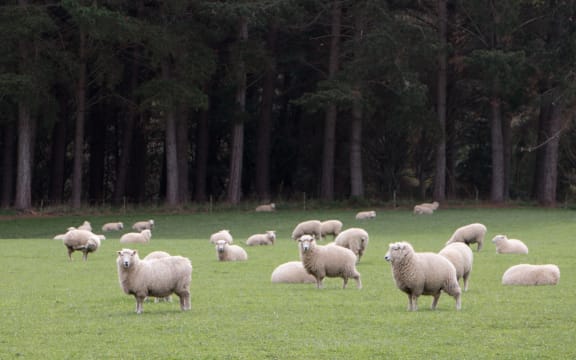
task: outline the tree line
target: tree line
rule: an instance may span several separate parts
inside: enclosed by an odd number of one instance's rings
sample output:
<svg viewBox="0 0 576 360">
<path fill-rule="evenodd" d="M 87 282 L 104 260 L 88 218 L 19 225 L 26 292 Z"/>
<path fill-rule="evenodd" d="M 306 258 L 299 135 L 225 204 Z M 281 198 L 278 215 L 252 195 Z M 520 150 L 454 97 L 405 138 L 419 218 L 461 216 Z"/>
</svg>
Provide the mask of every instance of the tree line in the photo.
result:
<svg viewBox="0 0 576 360">
<path fill-rule="evenodd" d="M 160 203 L 170 207 L 214 199 L 235 205 L 246 199 L 263 202 L 307 196 L 325 201 L 357 199 L 484 199 L 498 204 L 513 200 L 536 201 L 546 207 L 573 198 L 576 184 L 574 132 L 576 36 L 575 1 L 512 0 L 508 1 L 413 0 L 142 0 L 70 0 L 54 1 L 16 0 L 0 4 L 0 149 L 0 206 L 25 210 L 41 204 L 68 204 L 74 208 L 93 204 Z"/>
</svg>

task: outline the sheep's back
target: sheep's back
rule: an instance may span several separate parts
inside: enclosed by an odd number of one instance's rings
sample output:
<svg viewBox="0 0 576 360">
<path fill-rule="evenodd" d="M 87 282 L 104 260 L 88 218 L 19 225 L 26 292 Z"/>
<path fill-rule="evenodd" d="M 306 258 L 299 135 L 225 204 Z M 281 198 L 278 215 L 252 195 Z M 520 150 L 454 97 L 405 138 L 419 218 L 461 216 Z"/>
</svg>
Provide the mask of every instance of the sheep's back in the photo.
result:
<svg viewBox="0 0 576 360">
<path fill-rule="evenodd" d="M 344 274 L 351 275 L 354 273 L 356 260 L 356 255 L 350 250 L 343 247 L 337 246 L 333 245 L 319 246 L 317 245 L 310 254 L 304 254 L 303 259 L 304 267 L 309 271 L 315 272 L 320 269 L 324 271 L 327 276 L 332 277 L 336 277 Z"/>
</svg>

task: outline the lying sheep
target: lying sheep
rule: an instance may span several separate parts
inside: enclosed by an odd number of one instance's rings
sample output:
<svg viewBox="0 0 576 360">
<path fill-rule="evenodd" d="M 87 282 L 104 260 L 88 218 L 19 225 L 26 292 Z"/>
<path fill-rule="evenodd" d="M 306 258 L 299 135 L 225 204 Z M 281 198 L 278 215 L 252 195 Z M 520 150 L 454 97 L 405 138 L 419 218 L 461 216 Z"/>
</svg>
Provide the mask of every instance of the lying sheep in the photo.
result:
<svg viewBox="0 0 576 360">
<path fill-rule="evenodd" d="M 262 234 L 256 234 L 252 235 L 246 240 L 246 244 L 249 246 L 262 245 L 273 245 L 275 242 L 276 236 L 276 232 L 272 230 L 268 230 L 270 231 L 266 231 L 266 233 Z"/>
<path fill-rule="evenodd" d="M 413 214 L 418 215 L 430 215 L 434 213 L 434 209 L 433 209 L 430 207 L 428 207 L 420 205 L 415 205 L 413 210 Z"/>
<path fill-rule="evenodd" d="M 307 220 L 309 221 L 304 221 L 297 224 L 293 231 L 291 236 L 292 240 L 296 240 L 300 237 L 304 235 L 313 235 L 320 240 L 321 236 L 321 222 L 317 220 Z"/>
<path fill-rule="evenodd" d="M 152 260 L 169 257 L 171 256 L 168 252 L 162 251 L 153 251 L 144 257 L 142 260 Z M 170 302 L 172 301 L 171 296 L 170 294 L 168 297 L 156 297 L 155 299 L 155 303 L 162 301 Z"/>
<path fill-rule="evenodd" d="M 425 207 L 432 209 L 434 211 L 438 209 L 439 207 L 439 202 L 435 201 L 431 203 L 423 203 L 418 206 Z"/>
<path fill-rule="evenodd" d="M 458 282 L 455 268 L 449 260 L 442 256 L 434 253 L 427 252 L 417 253 L 409 243 L 405 242 L 398 242 L 389 244 L 389 249 L 385 256 L 385 260 L 391 263 L 393 276 L 396 285 L 399 289 L 407 294 L 409 299 L 408 311 L 418 311 L 417 300 L 420 295 L 432 295 L 434 298 L 431 306 L 432 310 L 436 309 L 437 304 L 442 290 L 456 299 L 456 310 L 461 310 L 461 290 Z"/>
<path fill-rule="evenodd" d="M 525 264 L 520 264 L 511 267 L 505 271 L 502 277 L 502 285 L 557 285 L 560 278 L 560 271 L 558 266 L 554 264 L 537 265 Z"/>
<path fill-rule="evenodd" d="M 56 240 L 62 240 L 68 251 L 68 255 L 70 260 L 72 260 L 72 253 L 75 251 L 81 251 L 83 254 L 83 260 L 86 261 L 89 253 L 97 251 L 101 244 L 101 240 L 106 238 L 102 235 L 97 235 L 87 230 L 76 229 L 72 229 L 65 234 L 58 235 L 53 238 Z"/>
<path fill-rule="evenodd" d="M 82 225 L 78 226 L 78 228 L 76 229 L 83 230 L 92 231 L 92 227 L 89 221 L 84 221 Z"/>
<path fill-rule="evenodd" d="M 192 265 L 189 259 L 179 256 L 171 256 L 160 258 L 153 260 L 141 260 L 138 256 L 137 250 L 125 249 L 118 251 L 117 264 L 117 268 L 120 286 L 126 294 L 132 294 L 136 299 L 136 313 L 141 314 L 143 310 L 143 302 L 146 297 L 151 296 L 165 298 L 176 292 L 180 299 L 180 306 L 182 311 L 190 310 L 191 306 L 190 301 L 190 286 L 192 274 Z"/>
<path fill-rule="evenodd" d="M 322 246 L 316 244 L 314 236 L 308 235 L 302 235 L 298 240 L 302 263 L 307 272 L 315 277 L 318 290 L 323 287 L 323 279 L 326 277 L 341 277 L 343 280 L 343 289 L 345 289 L 349 278 L 355 279 L 358 289 L 362 289 L 361 276 L 355 267 L 356 261 L 356 255 L 350 250 L 339 246 L 331 245 Z"/>
<path fill-rule="evenodd" d="M 455 242 L 461 242 L 465 243 L 469 245 L 473 243 L 477 243 L 477 251 L 481 250 L 487 229 L 485 225 L 478 223 L 475 223 L 463 226 L 455 230 L 453 234 L 447 242 L 446 245 Z"/>
<path fill-rule="evenodd" d="M 133 232 L 122 235 L 120 239 L 120 243 L 149 243 L 152 236 L 152 232 L 148 229 L 144 229 L 146 230 L 143 230 L 139 233 Z"/>
<path fill-rule="evenodd" d="M 365 251 L 369 241 L 369 236 L 367 231 L 361 228 L 350 228 L 343 231 L 335 238 L 334 242 L 335 244 L 349 249 L 356 255 L 357 259 L 358 264 Z"/>
<path fill-rule="evenodd" d="M 462 278 L 463 280 L 464 291 L 467 291 L 469 286 L 469 277 L 472 269 L 473 263 L 473 253 L 469 246 L 463 243 L 456 242 L 447 245 L 438 253 L 448 259 L 455 267 L 458 281 Z"/>
<path fill-rule="evenodd" d="M 272 203 L 268 204 L 263 204 L 256 207 L 255 210 L 257 212 L 271 212 L 275 211 L 275 203 Z"/>
<path fill-rule="evenodd" d="M 363 212 L 358 212 L 355 217 L 356 220 L 361 220 L 374 219 L 376 216 L 376 212 L 374 211 L 361 211 Z"/>
<path fill-rule="evenodd" d="M 136 231 L 140 232 L 143 230 L 147 230 L 145 229 L 151 230 L 153 229 L 155 224 L 153 219 L 146 221 L 141 221 L 137 222 L 132 225 L 132 229 Z"/>
<path fill-rule="evenodd" d="M 107 223 L 102 226 L 102 231 L 119 231 L 123 229 L 124 227 L 122 222 L 114 222 L 110 223 Z"/>
<path fill-rule="evenodd" d="M 271 279 L 271 283 L 316 283 L 316 278 L 307 272 L 303 265 L 301 261 L 291 261 L 280 265 L 272 272 Z"/>
<path fill-rule="evenodd" d="M 217 259 L 220 261 L 244 261 L 248 259 L 248 256 L 245 250 L 241 247 L 237 245 L 233 245 L 229 244 L 226 240 L 218 240 L 215 247 L 217 252 Z"/>
<path fill-rule="evenodd" d="M 216 244 L 218 240 L 225 240 L 227 243 L 232 244 L 233 242 L 233 238 L 229 230 L 225 229 L 212 234 L 210 237 L 210 243 Z"/>
<path fill-rule="evenodd" d="M 496 253 L 503 254 L 528 254 L 528 248 L 521 240 L 515 239 L 508 239 L 506 235 L 496 235 L 492 240 L 496 247 Z"/>
<path fill-rule="evenodd" d="M 321 222 L 320 233 L 321 231 L 321 237 L 324 238 L 328 235 L 333 235 L 333 237 L 336 237 L 341 232 L 343 225 L 341 221 L 337 220 L 328 220 Z"/>
</svg>

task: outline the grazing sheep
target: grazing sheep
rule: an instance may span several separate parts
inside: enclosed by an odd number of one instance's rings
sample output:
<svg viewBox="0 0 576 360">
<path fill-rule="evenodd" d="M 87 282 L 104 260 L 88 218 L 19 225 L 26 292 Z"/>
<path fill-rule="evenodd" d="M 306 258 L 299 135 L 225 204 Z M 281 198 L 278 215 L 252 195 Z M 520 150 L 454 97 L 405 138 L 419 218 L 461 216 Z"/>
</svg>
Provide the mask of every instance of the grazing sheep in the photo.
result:
<svg viewBox="0 0 576 360">
<path fill-rule="evenodd" d="M 350 250 L 339 246 L 331 245 L 324 245 L 326 246 L 317 245 L 314 236 L 308 235 L 304 235 L 298 238 L 300 252 L 303 265 L 307 272 L 315 277 L 318 290 L 323 287 L 323 279 L 326 277 L 341 277 L 343 280 L 343 289 L 345 289 L 349 278 L 355 279 L 358 289 L 362 289 L 361 276 L 355 266 L 357 258 L 355 254 Z"/>
<path fill-rule="evenodd" d="M 463 226 L 455 230 L 453 234 L 446 244 L 449 244 L 455 242 L 461 242 L 465 243 L 469 245 L 473 243 L 477 243 L 477 251 L 481 250 L 487 229 L 485 225 L 478 223 L 474 223 L 467 225 Z"/>
<path fill-rule="evenodd" d="M 89 253 L 97 251 L 101 244 L 101 240 L 106 238 L 102 235 L 97 235 L 87 230 L 76 229 L 72 229 L 65 234 L 58 235 L 53 238 L 56 240 L 62 240 L 68 251 L 68 255 L 70 260 L 72 260 L 72 253 L 75 251 L 81 251 L 83 254 L 83 260 L 86 261 Z"/>
<path fill-rule="evenodd" d="M 275 211 L 275 203 L 272 203 L 268 204 L 263 204 L 256 207 L 255 210 L 257 212 L 271 212 Z"/>
<path fill-rule="evenodd" d="M 321 222 L 317 220 L 307 220 L 309 221 L 304 221 L 297 224 L 293 231 L 291 236 L 292 240 L 296 240 L 303 235 L 313 235 L 320 240 L 321 236 Z"/>
<path fill-rule="evenodd" d="M 190 286 L 192 274 L 192 265 L 189 259 L 179 256 L 171 256 L 150 260 L 141 260 L 138 256 L 137 250 L 125 249 L 118 251 L 117 268 L 120 286 L 126 294 L 133 295 L 136 299 L 136 312 L 141 315 L 144 299 L 149 296 L 165 298 L 176 292 L 180 299 L 180 306 L 182 311 L 190 310 Z"/>
<path fill-rule="evenodd" d="M 461 310 L 461 290 L 457 279 L 455 267 L 449 260 L 442 256 L 434 253 L 427 252 L 417 253 L 409 243 L 405 242 L 398 242 L 389 244 L 389 249 L 385 256 L 385 260 L 391 262 L 393 277 L 396 285 L 399 289 L 407 294 L 409 299 L 408 311 L 418 311 L 417 300 L 420 295 L 432 295 L 434 298 L 430 309 L 435 310 L 442 290 L 456 299 L 456 310 Z"/>
<path fill-rule="evenodd" d="M 82 225 L 78 226 L 78 228 L 76 229 L 83 230 L 92 231 L 92 227 L 89 221 L 84 221 Z"/>
<path fill-rule="evenodd" d="M 341 232 L 343 225 L 341 221 L 337 220 L 328 220 L 321 222 L 321 225 L 320 229 L 321 233 L 321 237 L 324 238 L 328 235 L 333 235 L 335 238 Z"/>
<path fill-rule="evenodd" d="M 420 215 L 430 215 L 434 213 L 434 209 L 433 209 L 430 207 L 419 205 L 415 205 L 413 210 L 413 214 Z"/>
<path fill-rule="evenodd" d="M 249 246 L 260 245 L 273 245 L 275 242 L 276 236 L 276 232 L 272 230 L 270 230 L 263 234 L 256 234 L 252 235 L 246 240 L 246 244 Z"/>
<path fill-rule="evenodd" d="M 463 280 L 464 291 L 467 291 L 469 286 L 469 277 L 472 269 L 473 263 L 473 253 L 469 246 L 463 243 L 456 242 L 447 245 L 438 253 L 448 259 L 455 267 L 458 281 L 462 278 Z"/>
<path fill-rule="evenodd" d="M 502 277 L 502 285 L 557 285 L 560 278 L 560 271 L 558 266 L 554 264 L 537 265 L 525 264 L 520 264 L 511 267 L 506 270 Z"/>
<path fill-rule="evenodd" d="M 358 264 L 365 251 L 369 241 L 369 236 L 367 231 L 361 228 L 350 228 L 343 231 L 335 238 L 334 242 L 335 244 L 349 249 L 356 255 L 357 259 Z"/>
<path fill-rule="evenodd" d="M 111 223 L 107 223 L 102 226 L 102 231 L 119 231 L 123 229 L 124 227 L 122 222 L 115 222 Z"/>
<path fill-rule="evenodd" d="M 363 212 L 358 212 L 355 217 L 356 220 L 361 220 L 374 219 L 376 216 L 376 212 L 374 211 L 361 211 Z"/>
<path fill-rule="evenodd" d="M 136 231 L 140 232 L 143 230 L 147 230 L 145 229 L 151 230 L 153 229 L 155 224 L 153 219 L 146 221 L 141 221 L 137 222 L 132 225 L 132 229 Z"/>
<path fill-rule="evenodd" d="M 245 250 L 241 247 L 237 245 L 233 245 L 229 244 L 226 240 L 218 240 L 215 247 L 217 252 L 217 259 L 220 261 L 244 261 L 248 259 L 248 256 Z"/>
<path fill-rule="evenodd" d="M 272 272 L 271 279 L 271 283 L 316 283 L 316 278 L 307 272 L 303 265 L 301 261 L 291 261 L 280 265 Z"/>
<path fill-rule="evenodd" d="M 496 253 L 503 254 L 528 254 L 529 251 L 527 246 L 520 240 L 516 239 L 508 239 L 506 235 L 496 235 L 492 240 L 496 247 Z"/>
<path fill-rule="evenodd" d="M 152 260 L 169 257 L 171 256 L 168 252 L 162 251 L 153 251 L 144 257 L 142 260 Z M 155 299 L 155 303 L 157 303 L 161 301 L 172 302 L 171 295 L 170 295 L 166 297 L 156 297 Z"/>
<path fill-rule="evenodd" d="M 120 243 L 149 243 L 152 236 L 152 232 L 148 229 L 144 229 L 146 230 L 143 230 L 139 233 L 133 232 L 122 235 L 120 239 Z"/>
<path fill-rule="evenodd" d="M 210 243 L 216 244 L 218 240 L 225 240 L 227 243 L 232 244 L 233 242 L 233 238 L 229 230 L 225 229 L 212 234 L 210 237 Z"/>
</svg>

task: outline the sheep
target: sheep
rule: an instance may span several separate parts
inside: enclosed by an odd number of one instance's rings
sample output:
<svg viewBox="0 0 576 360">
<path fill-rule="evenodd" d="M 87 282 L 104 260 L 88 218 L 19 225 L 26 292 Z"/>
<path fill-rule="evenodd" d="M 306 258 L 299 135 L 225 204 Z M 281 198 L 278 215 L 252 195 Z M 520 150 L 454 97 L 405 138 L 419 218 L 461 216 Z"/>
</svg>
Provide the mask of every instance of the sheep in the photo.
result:
<svg viewBox="0 0 576 360">
<path fill-rule="evenodd" d="M 327 220 L 322 222 L 321 223 L 320 231 L 321 233 L 321 237 L 324 238 L 328 235 L 333 235 L 335 238 L 341 232 L 343 225 L 341 221 L 337 220 Z"/>
<path fill-rule="evenodd" d="M 449 244 L 455 242 L 463 242 L 469 245 L 473 243 L 477 243 L 477 249 L 478 253 L 481 250 L 487 229 L 485 225 L 478 223 L 475 223 L 463 226 L 455 230 L 453 234 L 450 238 L 445 244 Z"/>
<path fill-rule="evenodd" d="M 557 285 L 560 278 L 560 271 L 558 266 L 554 264 L 537 265 L 525 264 L 518 264 L 507 269 L 502 276 L 502 285 Z"/>
<path fill-rule="evenodd" d="M 83 254 L 83 260 L 87 261 L 88 252 L 89 253 L 97 251 L 101 244 L 101 240 L 106 238 L 102 235 L 97 235 L 87 230 L 73 229 L 64 234 L 58 235 L 53 238 L 56 240 L 62 240 L 68 251 L 68 256 L 71 261 L 73 251 L 81 251 Z"/>
<path fill-rule="evenodd" d="M 358 289 L 362 289 L 361 275 L 357 270 L 355 265 L 357 259 L 355 254 L 350 250 L 339 246 L 331 245 L 320 246 L 316 244 L 315 236 L 307 235 L 302 235 L 298 240 L 302 263 L 307 272 L 315 277 L 316 281 L 316 287 L 319 289 L 323 287 L 323 279 L 326 277 L 341 277 L 343 280 L 343 289 L 346 288 L 349 278 L 355 279 Z"/>
<path fill-rule="evenodd" d="M 233 238 L 230 232 L 230 230 L 224 229 L 212 234 L 210 237 L 210 243 L 216 244 L 218 240 L 225 240 L 228 244 L 232 244 L 233 242 Z"/>
<path fill-rule="evenodd" d="M 141 221 L 137 222 L 132 225 L 132 229 L 139 232 L 146 229 L 151 230 L 153 229 L 155 224 L 154 222 L 155 221 L 151 219 L 147 221 Z"/>
<path fill-rule="evenodd" d="M 415 205 L 413 210 L 413 214 L 418 215 L 430 215 L 434 213 L 434 209 L 433 209 L 430 207 L 419 205 Z"/>
<path fill-rule="evenodd" d="M 448 259 L 455 267 L 458 281 L 462 278 L 463 280 L 464 291 L 467 291 L 469 286 L 469 277 L 472 269 L 473 263 L 473 253 L 469 246 L 463 243 L 456 242 L 447 245 L 438 253 Z"/>
<path fill-rule="evenodd" d="M 528 248 L 521 240 L 515 239 L 508 239 L 506 235 L 496 235 L 492 240 L 496 247 L 496 253 L 501 254 L 528 254 Z"/>
<path fill-rule="evenodd" d="M 276 232 L 272 230 L 268 230 L 270 231 L 266 231 L 266 233 L 262 234 L 256 234 L 252 235 L 246 240 L 246 244 L 249 246 L 260 245 L 273 245 L 275 242 L 276 236 Z"/>
<path fill-rule="evenodd" d="M 439 207 L 439 203 L 436 201 L 435 201 L 431 203 L 423 203 L 418 206 L 425 207 L 432 209 L 434 211 L 438 209 Z"/>
<path fill-rule="evenodd" d="M 374 219 L 376 216 L 376 212 L 374 211 L 360 211 L 362 212 L 358 212 L 355 217 L 356 220 L 361 220 Z"/>
<path fill-rule="evenodd" d="M 78 228 L 76 229 L 83 230 L 92 231 L 92 227 L 89 221 L 84 221 L 82 225 L 78 226 Z"/>
<path fill-rule="evenodd" d="M 143 230 L 139 233 L 133 232 L 122 235 L 120 239 L 120 243 L 149 243 L 152 236 L 152 232 L 148 229 L 144 229 L 146 230 Z"/>
<path fill-rule="evenodd" d="M 414 251 L 413 247 L 408 242 L 397 242 L 389 244 L 389 249 L 385 256 L 385 260 L 391 263 L 393 278 L 397 287 L 408 295 L 409 302 L 408 307 L 408 311 L 418 311 L 417 300 L 420 295 L 433 295 L 433 301 L 430 309 L 435 310 L 442 290 L 456 299 L 456 310 L 461 310 L 461 290 L 457 279 L 456 270 L 453 264 L 446 258 L 436 253 L 424 252 L 419 253 Z"/>
<path fill-rule="evenodd" d="M 297 224 L 293 231 L 291 236 L 292 240 L 296 240 L 303 235 L 314 235 L 317 239 L 321 239 L 321 222 L 318 220 L 307 220 L 309 221 L 304 221 Z"/>
<path fill-rule="evenodd" d="M 248 258 L 246 251 L 241 247 L 237 245 L 233 245 L 229 244 L 226 240 L 218 240 L 215 247 L 217 252 L 217 259 L 220 261 L 246 261 Z"/>
<path fill-rule="evenodd" d="M 312 275 L 307 272 L 303 265 L 301 261 L 291 261 L 280 265 L 273 270 L 271 277 L 271 283 L 316 283 L 316 278 Z"/>
<path fill-rule="evenodd" d="M 172 256 L 160 258 L 153 260 L 140 260 L 137 250 L 127 249 L 118 250 L 117 265 L 117 269 L 120 286 L 125 293 L 129 295 L 134 295 L 136 302 L 136 313 L 141 314 L 143 310 L 143 303 L 145 298 L 149 296 L 160 297 L 167 297 L 174 293 L 178 295 L 180 299 L 180 307 L 183 312 L 191 309 L 190 298 L 190 286 L 192 275 L 192 266 L 191 261 L 187 258 L 179 256 Z"/>
<path fill-rule="evenodd" d="M 123 229 L 124 227 L 122 222 L 114 222 L 110 223 L 107 223 L 102 226 L 102 231 L 119 231 Z"/>
<path fill-rule="evenodd" d="M 365 251 L 369 241 L 369 236 L 367 231 L 361 228 L 350 228 L 343 231 L 335 238 L 334 242 L 335 244 L 349 249 L 356 255 L 357 259 L 356 263 L 359 263 L 361 258 Z"/>
<path fill-rule="evenodd" d="M 272 212 L 276 210 L 275 203 L 272 203 L 268 204 L 263 204 L 256 207 L 255 210 L 257 212 Z"/>
<path fill-rule="evenodd" d="M 144 257 L 142 260 L 152 260 L 169 257 L 171 256 L 168 252 L 162 251 L 153 251 Z M 161 301 L 172 302 L 171 295 L 170 295 L 166 297 L 156 297 L 155 299 L 155 303 L 157 303 Z"/>
</svg>

